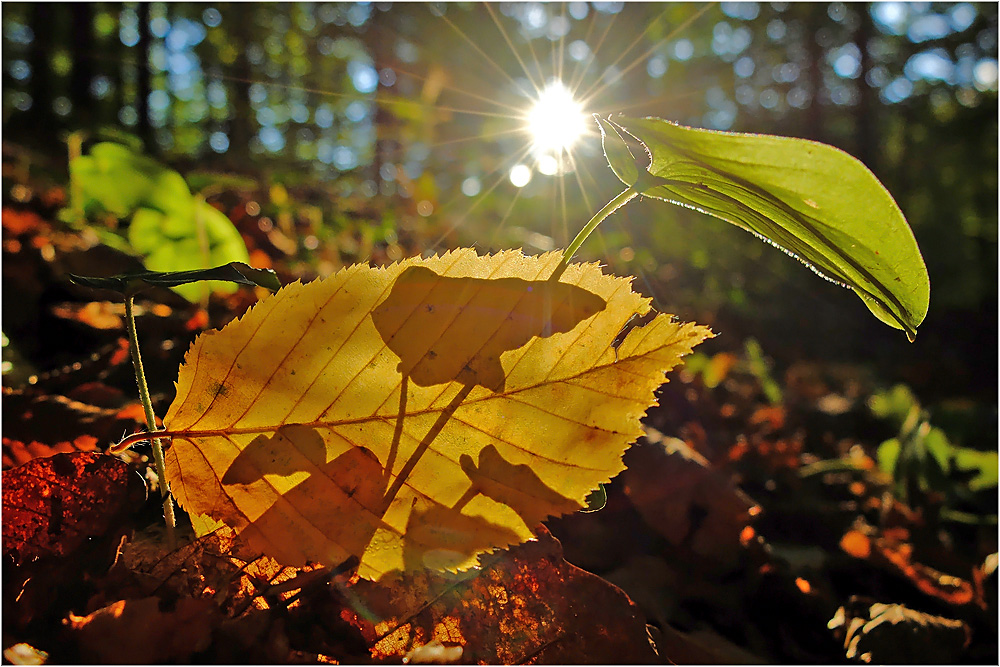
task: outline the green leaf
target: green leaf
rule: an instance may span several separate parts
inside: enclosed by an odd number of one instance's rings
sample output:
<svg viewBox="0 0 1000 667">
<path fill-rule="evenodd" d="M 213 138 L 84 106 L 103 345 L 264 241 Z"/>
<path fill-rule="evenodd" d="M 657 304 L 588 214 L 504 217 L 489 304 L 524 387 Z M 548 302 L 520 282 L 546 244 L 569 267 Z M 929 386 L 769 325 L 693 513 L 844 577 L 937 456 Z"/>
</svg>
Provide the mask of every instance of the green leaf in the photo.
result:
<svg viewBox="0 0 1000 667">
<path fill-rule="evenodd" d="M 904 423 L 912 410 L 920 407 L 919 403 L 909 387 L 904 384 L 897 384 L 890 389 L 875 393 L 868 400 L 868 406 L 874 416 L 881 418 L 891 420 L 897 428 Z"/>
<path fill-rule="evenodd" d="M 760 236 L 807 264 L 817 273 L 852 288 L 876 317 L 892 327 L 902 329 L 911 341 L 929 306 L 929 278 L 913 234 L 900 210 L 886 189 L 861 162 L 835 147 L 806 140 L 774 136 L 730 133 L 684 127 L 661 119 L 617 117 L 614 122 L 644 145 L 652 160 L 648 172 L 635 187 L 641 194 L 688 207 L 727 221 Z M 616 173 L 623 168 L 620 149 L 616 149 Z"/>
<path fill-rule="evenodd" d="M 947 436 L 941 429 L 928 425 L 922 444 L 938 468 L 946 475 L 951 469 L 951 463 L 950 459 L 954 449 Z"/>
<path fill-rule="evenodd" d="M 605 486 L 601 484 L 595 489 L 589 493 L 585 500 L 585 506 L 580 513 L 589 513 L 596 512 L 604 508 L 607 503 L 607 496 Z"/>
<path fill-rule="evenodd" d="M 143 150 L 143 143 L 140 137 L 114 126 L 105 126 L 98 129 L 96 133 L 96 138 L 103 142 L 111 142 L 123 145 L 130 149 L 135 153 L 141 153 Z"/>
<path fill-rule="evenodd" d="M 189 188 L 181 175 L 150 158 L 137 153 L 123 145 L 111 142 L 103 142 L 94 145 L 88 155 L 75 158 L 70 165 L 71 176 L 79 191 L 82 201 L 74 203 L 76 208 L 88 211 L 105 211 L 120 218 L 125 218 L 141 207 L 180 216 L 189 214 L 194 201 Z"/>
<path fill-rule="evenodd" d="M 129 273 L 108 277 L 88 277 L 69 274 L 71 282 L 96 289 L 110 289 L 130 296 L 154 286 L 173 287 L 207 280 L 222 281 L 247 285 L 264 287 L 273 291 L 280 289 L 281 285 L 274 271 L 267 269 L 257 269 L 240 262 L 232 262 L 215 268 L 172 272 L 148 271 Z"/>
<path fill-rule="evenodd" d="M 635 186 L 639 178 L 639 171 L 634 157 L 625 141 L 620 135 L 614 124 L 594 114 L 601 130 L 602 144 L 606 158 L 612 170 L 622 183 L 629 187 Z"/>
<path fill-rule="evenodd" d="M 771 375 L 769 365 L 766 359 L 762 348 L 755 338 L 750 337 L 745 342 L 745 351 L 750 372 L 758 379 L 762 390 L 771 405 L 781 405 L 783 401 L 783 395 L 780 385 Z"/>
<path fill-rule="evenodd" d="M 876 456 L 879 468 L 896 479 L 896 468 L 899 458 L 901 450 L 901 444 L 898 438 L 891 438 L 881 443 L 878 448 Z"/>
<path fill-rule="evenodd" d="M 258 182 L 250 177 L 238 174 L 209 171 L 186 172 L 186 179 L 192 190 L 208 197 L 206 190 L 210 189 L 214 191 L 252 191 L 259 187 Z"/>
<path fill-rule="evenodd" d="M 188 214 L 165 214 L 159 211 L 143 208 L 136 211 L 128 230 L 128 240 L 134 249 L 145 256 L 145 265 L 152 271 L 170 271 L 199 270 L 232 262 L 248 263 L 249 256 L 242 238 L 228 217 L 200 198 L 196 198 Z M 191 286 L 183 284 L 173 288 L 188 300 L 197 300 L 204 290 L 204 286 Z M 234 285 L 220 284 L 209 284 L 208 289 L 226 292 L 235 290 Z"/>
<path fill-rule="evenodd" d="M 928 422 L 924 422 L 917 430 L 913 438 L 913 447 L 915 451 L 914 462 L 914 469 L 921 489 L 946 492 L 949 487 L 948 475 L 950 471 L 950 461 L 949 457 L 952 447 L 943 431 L 931 426 Z"/>
<path fill-rule="evenodd" d="M 998 487 L 998 451 L 981 451 L 963 447 L 955 447 L 952 453 L 954 457 L 954 467 L 960 470 L 976 473 L 967 483 L 969 489 L 976 491 Z"/>
</svg>

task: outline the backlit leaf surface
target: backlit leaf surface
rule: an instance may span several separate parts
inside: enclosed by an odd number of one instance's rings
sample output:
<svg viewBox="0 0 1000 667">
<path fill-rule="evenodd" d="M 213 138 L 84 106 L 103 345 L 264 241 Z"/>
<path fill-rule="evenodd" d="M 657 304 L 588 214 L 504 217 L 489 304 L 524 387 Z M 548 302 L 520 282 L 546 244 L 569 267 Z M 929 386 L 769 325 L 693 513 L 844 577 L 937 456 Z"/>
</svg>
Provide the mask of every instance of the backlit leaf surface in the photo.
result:
<svg viewBox="0 0 1000 667">
<path fill-rule="evenodd" d="M 617 176 L 642 194 L 689 207 L 730 222 L 768 240 L 814 268 L 820 274 L 851 287 L 877 318 L 913 337 L 929 306 L 929 277 L 914 236 L 897 204 L 881 183 L 860 161 L 833 146 L 795 138 L 714 131 L 687 127 L 659 119 L 616 117 L 613 122 L 600 121 L 610 162 Z M 652 162 L 636 182 L 622 177 L 636 172 L 624 143 L 609 136 L 617 126 L 643 143 Z"/>
<path fill-rule="evenodd" d="M 355 264 L 320 282 L 289 285 L 222 330 L 198 338 L 180 371 L 177 395 L 163 423 L 173 436 L 167 475 L 177 500 L 190 512 L 201 535 L 222 522 L 238 530 L 249 546 L 287 565 L 336 564 L 354 554 L 361 558 L 360 574 L 371 579 L 393 570 L 469 568 L 478 553 L 529 539 L 540 520 L 580 509 L 590 491 L 622 470 L 621 454 L 641 433 L 640 422 L 667 370 L 710 333 L 705 327 L 674 323 L 665 314 L 615 340 L 632 315 L 649 311 L 648 300 L 631 291 L 628 279 L 604 275 L 597 265 L 571 265 L 556 283 L 547 279 L 562 258 L 558 252 L 529 258 L 514 250 L 485 257 L 468 248 L 428 259 L 412 259 L 380 269 Z"/>
</svg>

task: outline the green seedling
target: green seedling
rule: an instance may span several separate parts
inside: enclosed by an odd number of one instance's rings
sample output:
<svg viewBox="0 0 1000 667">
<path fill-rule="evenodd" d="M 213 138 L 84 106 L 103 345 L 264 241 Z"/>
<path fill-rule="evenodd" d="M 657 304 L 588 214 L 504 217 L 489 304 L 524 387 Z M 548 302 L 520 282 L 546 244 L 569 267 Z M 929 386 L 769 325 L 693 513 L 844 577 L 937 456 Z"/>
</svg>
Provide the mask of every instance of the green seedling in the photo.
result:
<svg viewBox="0 0 1000 667">
<path fill-rule="evenodd" d="M 897 496 L 906 502 L 923 503 L 930 493 L 941 494 L 947 503 L 969 499 L 972 493 L 997 487 L 998 481 L 998 455 L 996 451 L 983 451 L 954 444 L 943 430 L 931 424 L 929 415 L 906 385 L 897 385 L 890 390 L 873 395 L 869 401 L 869 408 L 875 416 L 891 421 L 898 429 L 898 434 L 880 444 L 877 451 L 877 460 L 880 468 L 892 477 Z M 996 523 L 995 515 L 985 519 L 946 506 L 942 511 L 941 517 L 966 523 Z"/>
<path fill-rule="evenodd" d="M 281 286 L 276 274 L 270 270 L 256 269 L 240 262 L 232 262 L 225 265 L 207 269 L 177 272 L 144 271 L 105 277 L 89 277 L 69 275 L 71 281 L 86 287 L 116 291 L 124 296 L 126 317 L 125 323 L 128 334 L 130 352 L 148 432 L 156 432 L 155 416 L 143 368 L 133 309 L 135 296 L 142 291 L 156 286 L 172 288 L 197 282 L 208 280 L 263 287 L 275 291 Z M 153 454 L 162 501 L 169 542 L 173 547 L 176 522 L 168 483 L 166 479 L 163 447 L 159 438 L 149 438 Z"/>
<path fill-rule="evenodd" d="M 180 174 L 125 144 L 108 141 L 93 144 L 88 155 L 82 155 L 82 137 L 76 133 L 70 137 L 70 206 L 60 214 L 65 221 L 78 223 L 83 220 L 109 216 L 115 220 L 130 220 L 125 237 L 104 227 L 95 227 L 103 241 L 120 249 L 143 256 L 145 267 L 158 272 L 196 271 L 232 262 L 249 263 L 249 256 L 244 241 L 229 218 L 206 202 L 202 195 L 193 193 Z M 186 281 L 170 287 L 189 300 L 205 300 L 210 290 L 233 292 L 236 288 L 222 280 L 208 285 L 197 285 Z"/>
</svg>

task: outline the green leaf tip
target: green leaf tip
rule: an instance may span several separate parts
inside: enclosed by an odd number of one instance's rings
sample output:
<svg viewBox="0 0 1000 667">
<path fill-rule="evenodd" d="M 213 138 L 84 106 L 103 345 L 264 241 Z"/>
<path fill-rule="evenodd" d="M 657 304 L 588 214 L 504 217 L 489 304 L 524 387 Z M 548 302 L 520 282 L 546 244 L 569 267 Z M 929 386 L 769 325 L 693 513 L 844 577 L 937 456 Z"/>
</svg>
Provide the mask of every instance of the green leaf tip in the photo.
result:
<svg viewBox="0 0 1000 667">
<path fill-rule="evenodd" d="M 258 269 L 241 262 L 231 262 L 214 268 L 171 272 L 146 271 L 129 273 L 108 277 L 90 277 L 67 274 L 73 283 L 97 289 L 108 289 L 127 295 L 133 295 L 154 286 L 171 287 L 207 280 L 216 280 L 252 286 L 261 286 L 273 291 L 280 289 L 281 284 L 275 272 L 269 269 Z"/>
<path fill-rule="evenodd" d="M 600 484 L 597 488 L 591 491 L 585 499 L 585 507 L 581 509 L 581 513 L 591 513 L 599 511 L 605 507 L 607 503 L 607 494 L 604 484 Z"/>
<path fill-rule="evenodd" d="M 663 119 L 618 117 L 599 120 L 609 163 L 619 178 L 632 176 L 626 167 L 627 146 L 621 132 L 639 141 L 650 156 L 649 168 L 628 185 L 643 195 L 690 208 L 739 226 L 797 258 L 823 277 L 854 290 L 877 319 L 904 332 L 911 343 L 928 310 L 930 286 L 927 270 L 912 232 L 899 207 L 882 184 L 859 160 L 832 146 L 808 140 L 767 135 L 726 132 L 687 127 Z"/>
<path fill-rule="evenodd" d="M 635 159 L 626 142 L 610 120 L 602 118 L 594 113 L 594 117 L 598 124 L 601 132 L 603 150 L 608 163 L 612 170 L 622 183 L 629 187 L 635 186 L 639 179 L 639 170 Z"/>
</svg>

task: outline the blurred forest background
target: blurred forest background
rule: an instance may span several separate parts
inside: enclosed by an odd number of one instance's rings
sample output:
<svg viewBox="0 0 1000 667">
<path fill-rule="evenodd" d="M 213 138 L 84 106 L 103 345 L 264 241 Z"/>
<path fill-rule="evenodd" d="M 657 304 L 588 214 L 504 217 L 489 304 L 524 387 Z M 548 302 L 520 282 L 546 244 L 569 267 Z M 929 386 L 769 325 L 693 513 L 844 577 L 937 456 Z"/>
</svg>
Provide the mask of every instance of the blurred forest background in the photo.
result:
<svg viewBox="0 0 1000 667">
<path fill-rule="evenodd" d="M 739 3 L 691 4 L 572 2 L 564 3 L 258 3 L 3 3 L 4 202 L 31 196 L 13 185 L 25 173 L 66 184 L 68 137 L 81 130 L 88 141 L 125 132 L 140 138 L 146 152 L 181 171 L 197 193 L 231 206 L 236 191 L 259 227 L 290 260 L 298 277 L 325 275 L 352 261 L 400 259 L 403 255 L 473 244 L 482 251 L 516 246 L 533 253 L 565 246 L 582 224 L 621 188 L 603 158 L 596 126 L 562 165 L 532 159 L 523 120 L 538 87 L 558 76 L 583 102 L 586 113 L 652 115 L 699 127 L 788 135 L 830 143 L 861 159 L 884 183 L 906 214 L 924 254 L 932 284 L 930 313 L 914 345 L 870 316 L 853 295 L 819 279 L 787 256 L 723 222 L 658 202 L 636 201 L 605 222 L 579 256 L 633 276 L 659 309 L 708 324 L 723 335 L 710 343 L 729 350 L 754 335 L 780 369 L 802 357 L 865 364 L 886 381 L 906 381 L 928 402 L 955 397 L 976 398 L 995 443 L 997 372 L 997 3 Z"/>
</svg>

